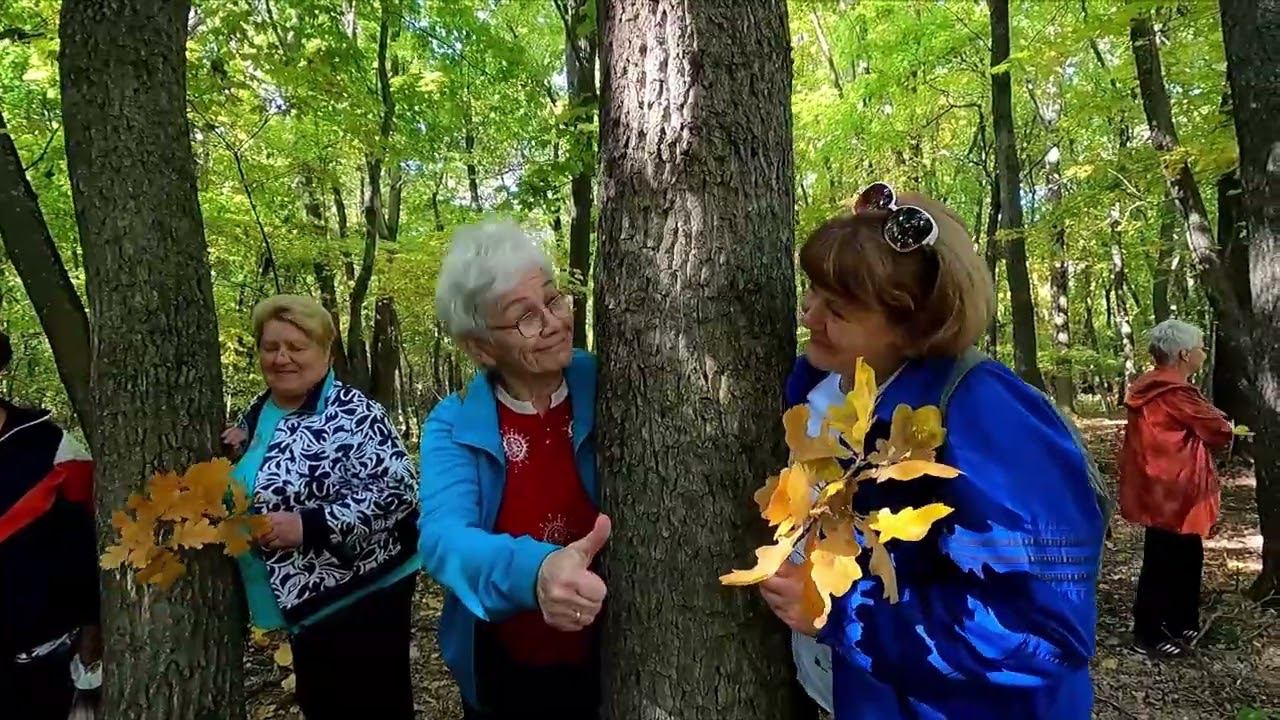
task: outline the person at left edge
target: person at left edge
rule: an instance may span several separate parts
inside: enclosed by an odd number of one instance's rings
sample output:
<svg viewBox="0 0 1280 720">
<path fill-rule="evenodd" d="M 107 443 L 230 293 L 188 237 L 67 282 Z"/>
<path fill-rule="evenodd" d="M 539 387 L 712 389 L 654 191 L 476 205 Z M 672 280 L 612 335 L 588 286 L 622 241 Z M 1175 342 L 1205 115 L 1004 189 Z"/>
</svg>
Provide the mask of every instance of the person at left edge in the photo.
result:
<svg viewBox="0 0 1280 720">
<path fill-rule="evenodd" d="M 598 716 L 599 694 L 596 619 L 607 591 L 592 562 L 611 532 L 608 518 L 599 514 L 593 434 L 596 364 L 590 355 L 572 350 L 572 297 L 557 285 L 550 260 L 535 241 L 510 221 L 490 221 L 457 231 L 437 281 L 437 315 L 481 370 L 468 387 L 442 400 L 427 419 L 422 437 L 421 550 L 426 569 L 447 591 L 439 632 L 441 651 L 461 690 L 466 718 L 477 720 L 540 718 L 591 720 Z"/>
<path fill-rule="evenodd" d="M 48 411 L 21 408 L 0 397 L 0 716 L 34 720 L 66 720 L 76 692 L 71 666 L 96 667 L 100 657 L 98 567 L 92 485 L 93 466 L 87 453 L 71 435 L 54 423 Z M 13 355 L 9 337 L 0 332 L 0 373 L 6 372 Z"/>
<path fill-rule="evenodd" d="M 266 389 L 222 440 L 243 450 L 233 475 L 251 491 L 252 511 L 264 514 L 271 523 L 253 551 L 238 560 L 253 625 L 265 629 L 288 629 L 293 653 L 297 700 L 307 720 L 367 717 L 383 720 L 412 720 L 414 713 L 410 670 L 411 604 L 419 561 L 416 554 L 418 509 L 415 468 L 385 410 L 359 390 L 336 379 L 331 366 L 331 349 L 336 332 L 330 314 L 312 298 L 278 294 L 259 303 L 252 312 L 252 324 Z"/>
</svg>

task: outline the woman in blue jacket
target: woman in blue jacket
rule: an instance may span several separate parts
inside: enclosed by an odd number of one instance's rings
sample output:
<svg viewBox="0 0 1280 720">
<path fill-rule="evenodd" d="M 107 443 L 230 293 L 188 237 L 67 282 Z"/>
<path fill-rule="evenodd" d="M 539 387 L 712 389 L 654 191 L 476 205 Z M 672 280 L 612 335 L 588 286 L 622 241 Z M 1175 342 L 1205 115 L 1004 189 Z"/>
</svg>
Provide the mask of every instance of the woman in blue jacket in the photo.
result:
<svg viewBox="0 0 1280 720">
<path fill-rule="evenodd" d="M 607 591 L 592 567 L 611 530 L 608 518 L 599 514 L 593 437 L 596 367 L 592 356 L 572 350 L 572 297 L 558 289 L 551 264 L 541 249 L 513 223 L 491 222 L 457 232 L 437 281 L 437 315 L 482 370 L 464 391 L 445 398 L 427 418 L 422 438 L 420 549 L 426 569 L 447 591 L 438 637 L 444 658 L 459 685 L 467 717 L 488 720 L 538 717 L 589 720 L 596 718 L 599 701 L 596 619 Z"/>
<path fill-rule="evenodd" d="M 890 605 L 880 581 L 867 573 L 836 605 L 818 640 L 833 647 L 835 713 L 837 720 L 942 719 L 1088 720 L 1093 700 L 1088 665 L 1095 641 L 1095 592 L 1105 515 L 1090 478 L 1089 462 L 1069 426 L 1044 396 L 999 363 L 984 358 L 965 373 L 949 397 L 940 461 L 961 469 L 959 478 L 862 485 L 856 501 L 861 509 L 907 507 L 942 501 L 956 510 L 922 542 L 891 545 L 901 600 Z M 959 219 L 945 207 L 920 195 L 896 196 L 888 184 L 876 183 L 859 195 L 854 214 L 833 218 L 815 231 L 801 251 L 801 264 L 810 282 L 803 321 L 812 337 L 786 389 L 789 403 L 809 402 L 818 417 L 842 398 L 859 356 L 872 366 L 880 382 L 869 444 L 886 435 L 894 407 L 938 404 L 959 362 L 972 363 L 972 346 L 988 325 L 993 303 L 992 281 Z M 815 633 L 802 612 L 796 566 L 788 565 L 760 589 L 773 611 L 796 631 Z"/>
</svg>

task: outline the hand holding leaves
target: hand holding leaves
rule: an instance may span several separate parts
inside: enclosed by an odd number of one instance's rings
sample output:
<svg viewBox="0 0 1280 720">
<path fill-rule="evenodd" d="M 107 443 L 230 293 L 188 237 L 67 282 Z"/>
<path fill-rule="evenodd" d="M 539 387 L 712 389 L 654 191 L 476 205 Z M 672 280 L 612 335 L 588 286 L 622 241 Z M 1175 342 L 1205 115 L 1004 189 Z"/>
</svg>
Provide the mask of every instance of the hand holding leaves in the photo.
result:
<svg viewBox="0 0 1280 720">
<path fill-rule="evenodd" d="M 841 405 L 831 408 L 815 436 L 809 435 L 811 421 L 809 405 L 796 406 L 785 414 L 783 420 L 791 465 L 769 479 L 754 497 L 764 520 L 775 529 L 775 543 L 756 549 L 757 563 L 753 568 L 731 572 L 719 578 L 724 585 L 761 584 L 761 593 L 773 611 L 793 629 L 811 634 L 825 625 L 835 597 L 843 596 L 864 574 L 858 558 L 864 546 L 872 551 L 868 570 L 883 581 L 886 598 L 896 603 L 898 594 L 892 558 L 884 543 L 893 540 L 916 542 L 926 537 L 933 524 L 953 511 L 940 502 L 894 512 L 884 508 L 864 515 L 853 511 L 853 499 L 861 481 L 909 481 L 925 476 L 952 478 L 960 474 L 955 468 L 936 462 L 936 452 L 946 437 L 938 408 L 898 406 L 893 414 L 889 438 L 877 441 L 874 452 L 865 453 L 866 436 L 873 422 L 876 391 L 874 371 L 859 359 L 853 387 Z M 805 558 L 802 565 L 787 561 L 796 547 L 803 544 Z"/>
</svg>

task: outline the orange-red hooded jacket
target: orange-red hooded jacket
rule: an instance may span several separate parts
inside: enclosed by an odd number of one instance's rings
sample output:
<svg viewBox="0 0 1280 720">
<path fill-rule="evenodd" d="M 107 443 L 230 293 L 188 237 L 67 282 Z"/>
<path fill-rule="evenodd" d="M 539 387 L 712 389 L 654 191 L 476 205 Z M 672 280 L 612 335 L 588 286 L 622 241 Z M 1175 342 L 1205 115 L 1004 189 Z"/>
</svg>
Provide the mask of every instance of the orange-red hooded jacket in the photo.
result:
<svg viewBox="0 0 1280 720">
<path fill-rule="evenodd" d="M 1223 413 L 1210 404 L 1198 389 L 1170 369 L 1158 368 L 1141 376 L 1132 383 L 1125 401 L 1128 418 L 1119 465 L 1119 498 L 1122 517 L 1132 522 L 1184 534 L 1197 534 L 1207 537 L 1219 511 L 1220 489 L 1211 452 L 1229 446 L 1232 439 L 1232 427 Z"/>
</svg>

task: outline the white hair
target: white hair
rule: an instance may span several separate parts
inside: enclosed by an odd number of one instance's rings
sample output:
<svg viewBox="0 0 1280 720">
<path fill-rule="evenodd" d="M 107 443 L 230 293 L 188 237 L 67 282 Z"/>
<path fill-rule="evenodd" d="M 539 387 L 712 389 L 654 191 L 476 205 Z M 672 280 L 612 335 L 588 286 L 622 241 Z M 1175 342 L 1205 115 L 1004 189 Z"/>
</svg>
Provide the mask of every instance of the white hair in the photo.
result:
<svg viewBox="0 0 1280 720">
<path fill-rule="evenodd" d="M 1158 365 L 1165 365 L 1177 360 L 1181 351 L 1195 348 L 1201 345 L 1203 341 L 1203 334 L 1200 329 L 1188 323 L 1175 319 L 1167 319 L 1158 324 L 1150 330 L 1149 343 L 1149 351 Z"/>
<path fill-rule="evenodd" d="M 453 337 L 462 337 L 486 329 L 485 316 L 494 300 L 517 285 L 524 273 L 541 268 L 549 278 L 554 278 L 554 269 L 539 240 L 532 237 L 513 221 L 505 219 L 490 219 L 477 224 L 462 226 L 453 233 L 449 249 L 442 263 L 436 285 L 436 310 L 438 318 Z"/>
</svg>

